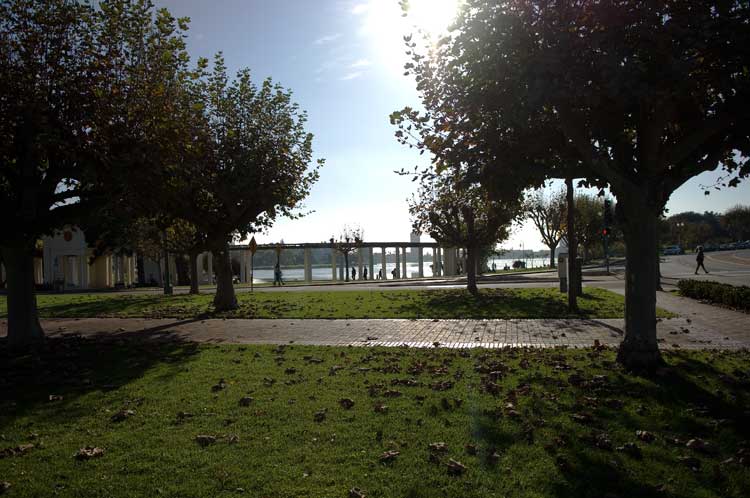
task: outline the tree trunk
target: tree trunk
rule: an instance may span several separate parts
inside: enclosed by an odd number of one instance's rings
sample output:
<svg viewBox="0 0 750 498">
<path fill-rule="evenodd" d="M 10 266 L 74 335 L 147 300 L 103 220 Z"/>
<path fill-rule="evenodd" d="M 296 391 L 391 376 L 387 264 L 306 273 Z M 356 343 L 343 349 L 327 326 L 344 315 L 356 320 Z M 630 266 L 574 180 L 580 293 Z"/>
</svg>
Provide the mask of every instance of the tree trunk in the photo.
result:
<svg viewBox="0 0 750 498">
<path fill-rule="evenodd" d="M 577 243 L 575 231 L 574 194 L 573 179 L 569 178 L 565 181 L 567 189 L 567 223 L 566 232 L 568 243 L 568 310 L 575 313 L 578 309 L 577 304 L 578 274 L 577 269 Z"/>
<path fill-rule="evenodd" d="M 468 243 L 465 251 L 466 261 L 465 261 L 467 276 L 467 289 L 471 294 L 476 295 L 478 294 L 478 290 L 476 282 L 476 260 L 478 251 L 478 247 L 476 243 L 475 220 L 475 215 L 473 209 L 467 207 L 464 211 L 464 217 L 466 222 L 467 232 L 467 239 Z"/>
<path fill-rule="evenodd" d="M 548 247 L 550 251 L 550 268 L 556 268 L 555 253 L 557 246 L 558 245 L 550 245 Z"/>
<path fill-rule="evenodd" d="M 657 275 L 656 260 L 653 256 L 657 243 L 656 229 L 658 217 L 644 206 L 636 205 L 625 212 L 627 218 L 623 228 L 625 238 L 626 262 L 625 331 L 625 336 L 617 355 L 618 361 L 630 370 L 652 370 L 661 363 L 656 334 L 656 283 Z"/>
<path fill-rule="evenodd" d="M 224 244 L 212 250 L 214 261 L 214 268 L 216 275 L 216 293 L 214 299 L 214 307 L 216 311 L 224 311 L 237 309 L 238 305 L 232 281 L 232 271 L 228 243 L 222 243 Z"/>
<path fill-rule="evenodd" d="M 189 254 L 190 285 L 190 294 L 200 294 L 199 285 L 199 271 L 197 261 L 200 252 L 196 251 L 191 251 Z"/>
<path fill-rule="evenodd" d="M 474 295 L 478 294 L 477 280 L 476 269 L 476 261 L 478 249 L 474 247 L 469 246 L 467 249 L 466 265 L 467 277 L 467 289 L 470 293 Z"/>
<path fill-rule="evenodd" d="M 349 282 L 350 277 L 349 276 L 349 266 L 348 253 L 344 253 L 345 265 L 345 281 L 348 282 Z"/>
<path fill-rule="evenodd" d="M 661 284 L 661 280 L 660 265 L 661 261 L 660 258 L 658 238 L 655 245 L 656 253 L 656 282 L 655 289 L 658 291 L 663 291 Z"/>
<path fill-rule="evenodd" d="M 33 251 L 29 248 L 22 246 L 0 247 L 7 274 L 8 343 L 11 349 L 25 348 L 42 342 L 44 338 L 44 332 L 39 322 L 35 291 Z"/>
</svg>

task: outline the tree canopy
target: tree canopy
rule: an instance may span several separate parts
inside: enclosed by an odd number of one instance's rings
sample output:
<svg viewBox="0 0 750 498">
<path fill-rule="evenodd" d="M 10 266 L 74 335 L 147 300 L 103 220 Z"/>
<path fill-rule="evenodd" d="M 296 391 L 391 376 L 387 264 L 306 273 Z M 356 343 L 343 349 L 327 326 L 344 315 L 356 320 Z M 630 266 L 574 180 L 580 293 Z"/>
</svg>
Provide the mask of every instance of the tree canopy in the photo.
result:
<svg viewBox="0 0 750 498">
<path fill-rule="evenodd" d="M 671 193 L 694 175 L 721 167 L 732 177 L 725 183 L 731 187 L 750 173 L 747 157 L 750 152 L 750 73 L 746 70 L 750 44 L 750 5 L 742 1 L 646 0 L 593 1 L 513 0 L 500 3 L 489 0 L 467 0 L 449 35 L 427 53 L 420 53 L 413 42 L 408 48 L 414 57 L 407 69 L 415 73 L 426 114 L 407 109 L 396 116 L 404 125 L 401 138 L 413 136 L 417 145 L 431 151 L 439 160 L 452 154 L 471 152 L 484 183 L 492 191 L 502 191 L 510 177 L 533 185 L 545 177 L 584 178 L 590 184 L 608 187 L 617 198 L 627 250 L 626 333 L 618 359 L 631 368 L 652 368 L 660 361 L 655 330 L 657 222 Z"/>
</svg>

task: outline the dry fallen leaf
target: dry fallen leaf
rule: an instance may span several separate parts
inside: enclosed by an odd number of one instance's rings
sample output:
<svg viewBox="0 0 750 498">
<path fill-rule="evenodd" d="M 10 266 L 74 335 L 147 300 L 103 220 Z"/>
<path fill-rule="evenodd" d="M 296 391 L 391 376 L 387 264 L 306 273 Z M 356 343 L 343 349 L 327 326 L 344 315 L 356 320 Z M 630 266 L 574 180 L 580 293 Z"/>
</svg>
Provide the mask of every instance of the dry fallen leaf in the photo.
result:
<svg viewBox="0 0 750 498">
<path fill-rule="evenodd" d="M 111 417 L 111 421 L 114 422 L 120 422 L 134 415 L 135 415 L 135 411 L 127 409 L 123 409 L 118 412 Z"/>
<path fill-rule="evenodd" d="M 349 498 L 365 498 L 366 494 L 360 489 L 356 487 L 354 487 L 349 490 Z"/>
<path fill-rule="evenodd" d="M 10 457 L 14 457 L 22 455 L 34 448 L 34 444 L 25 444 L 14 447 L 7 448 L 1 451 L 0 452 L 0 458 Z"/>
<path fill-rule="evenodd" d="M 379 460 L 384 463 L 393 461 L 400 453 L 399 451 L 391 450 L 390 450 L 381 454 Z"/>
<path fill-rule="evenodd" d="M 195 437 L 195 440 L 200 446 L 205 447 L 215 443 L 216 441 L 216 437 L 211 435 L 199 435 Z"/>
<path fill-rule="evenodd" d="M 218 383 L 211 388 L 212 392 L 217 392 L 223 390 L 227 387 L 227 383 L 223 380 L 225 379 L 220 379 Z"/>
<path fill-rule="evenodd" d="M 345 409 L 351 409 L 354 405 L 354 401 L 351 399 L 347 398 L 343 398 L 339 400 L 339 404 Z"/>
<path fill-rule="evenodd" d="M 104 454 L 104 450 L 103 448 L 87 446 L 78 450 L 78 452 L 74 455 L 77 460 L 88 460 L 94 458 L 102 457 Z"/>
<path fill-rule="evenodd" d="M 378 413 L 387 413 L 389 406 L 382 403 L 376 403 L 374 406 L 374 411 Z"/>
<path fill-rule="evenodd" d="M 714 451 L 714 449 L 710 443 L 704 440 L 699 438 L 694 438 L 696 439 L 691 439 L 686 443 L 686 447 L 693 450 L 705 453 L 710 453 Z"/>
<path fill-rule="evenodd" d="M 448 449 L 446 443 L 442 442 L 436 442 L 428 445 L 428 449 L 433 452 L 447 452 Z"/>
<path fill-rule="evenodd" d="M 466 470 L 466 466 L 460 462 L 449 458 L 447 465 L 449 475 L 459 475 L 463 474 Z"/>
<path fill-rule="evenodd" d="M 656 438 L 654 434 L 650 432 L 643 430 L 637 430 L 636 433 L 636 437 L 642 441 L 649 443 L 654 441 Z"/>
</svg>

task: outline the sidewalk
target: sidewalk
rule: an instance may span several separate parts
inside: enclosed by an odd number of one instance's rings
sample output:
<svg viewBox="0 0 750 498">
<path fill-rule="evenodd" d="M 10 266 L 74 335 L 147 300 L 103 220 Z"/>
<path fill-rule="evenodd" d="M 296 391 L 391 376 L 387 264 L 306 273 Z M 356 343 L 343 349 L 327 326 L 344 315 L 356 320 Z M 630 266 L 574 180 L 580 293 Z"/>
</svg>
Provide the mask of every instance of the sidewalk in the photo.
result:
<svg viewBox="0 0 750 498">
<path fill-rule="evenodd" d="M 388 346 L 433 347 L 437 344 L 442 347 L 462 348 L 475 347 L 590 347 L 596 340 L 605 345 L 616 346 L 622 341 L 624 321 L 620 319 L 523 319 L 501 320 L 407 320 L 403 319 L 327 320 L 214 319 L 204 320 L 90 318 L 86 319 L 45 319 L 42 324 L 49 336 L 76 334 L 88 337 L 125 338 L 140 337 L 156 340 L 176 339 L 197 342 L 251 344 L 285 344 L 290 343 L 314 345 L 357 346 Z M 744 323 L 734 323 L 730 329 L 725 321 L 720 328 L 706 326 L 704 320 L 711 317 L 690 318 L 684 317 L 660 321 L 657 328 L 660 345 L 666 349 L 676 348 L 693 349 L 710 348 L 733 349 L 750 347 L 750 333 L 747 326 L 750 322 L 746 314 Z M 0 337 L 6 334 L 6 321 L 0 322 Z"/>
</svg>

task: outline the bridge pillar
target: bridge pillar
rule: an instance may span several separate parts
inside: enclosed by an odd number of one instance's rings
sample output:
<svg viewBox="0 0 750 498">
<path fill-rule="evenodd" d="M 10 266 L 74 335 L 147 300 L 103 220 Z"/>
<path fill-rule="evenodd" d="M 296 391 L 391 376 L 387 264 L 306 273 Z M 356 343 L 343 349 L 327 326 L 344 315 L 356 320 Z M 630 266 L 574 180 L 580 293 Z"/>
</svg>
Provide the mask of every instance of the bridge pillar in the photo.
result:
<svg viewBox="0 0 750 498">
<path fill-rule="evenodd" d="M 363 260 L 363 253 L 362 248 L 358 248 L 357 250 L 358 270 L 357 277 L 360 281 L 362 279 L 364 263 Z"/>
<path fill-rule="evenodd" d="M 381 250 L 381 262 L 383 279 L 387 281 L 387 258 L 386 247 L 382 247 Z"/>
<path fill-rule="evenodd" d="M 310 283 L 312 282 L 312 278 L 311 255 L 311 248 L 307 247 L 304 250 L 304 278 L 305 282 Z"/>
<path fill-rule="evenodd" d="M 368 251 L 368 274 L 369 272 L 368 278 L 372 280 L 376 279 L 375 278 L 374 269 L 373 248 L 369 246 Z"/>
<path fill-rule="evenodd" d="M 406 279 L 408 278 L 407 269 L 407 247 L 403 247 L 402 249 L 403 253 L 402 266 L 402 278 Z"/>
<path fill-rule="evenodd" d="M 331 248 L 331 261 L 332 277 L 332 281 L 336 281 L 337 279 L 336 264 L 336 250 L 333 248 Z"/>
<path fill-rule="evenodd" d="M 418 251 L 418 274 L 420 278 L 424 278 L 424 261 L 423 248 L 419 246 Z"/>
<path fill-rule="evenodd" d="M 445 272 L 445 276 L 455 276 L 457 273 L 457 252 L 456 248 L 444 248 Z"/>
<path fill-rule="evenodd" d="M 395 248 L 396 259 L 395 257 L 395 262 L 396 278 L 401 278 L 401 273 L 400 275 L 401 270 L 400 261 L 400 249 L 397 245 Z"/>
<path fill-rule="evenodd" d="M 213 284 L 213 256 L 211 251 L 206 252 L 208 256 L 207 271 L 207 276 L 208 284 L 211 285 Z"/>
<path fill-rule="evenodd" d="M 247 264 L 244 250 L 240 250 L 239 253 L 240 273 L 239 278 L 240 276 L 240 283 L 247 283 L 247 271 L 246 264 Z"/>
</svg>

